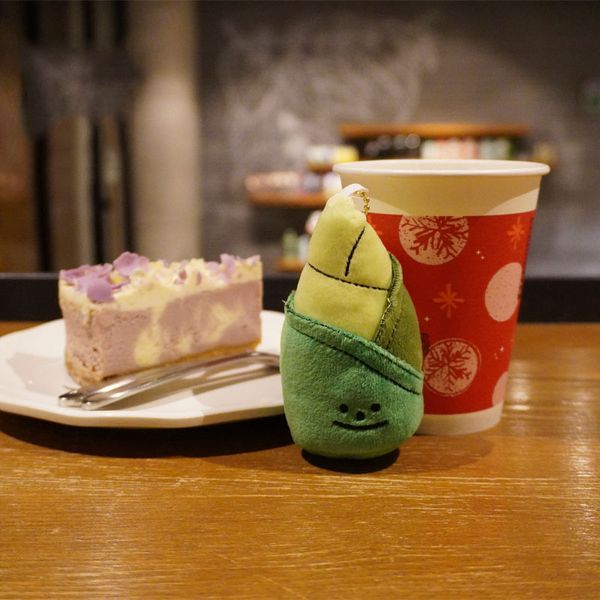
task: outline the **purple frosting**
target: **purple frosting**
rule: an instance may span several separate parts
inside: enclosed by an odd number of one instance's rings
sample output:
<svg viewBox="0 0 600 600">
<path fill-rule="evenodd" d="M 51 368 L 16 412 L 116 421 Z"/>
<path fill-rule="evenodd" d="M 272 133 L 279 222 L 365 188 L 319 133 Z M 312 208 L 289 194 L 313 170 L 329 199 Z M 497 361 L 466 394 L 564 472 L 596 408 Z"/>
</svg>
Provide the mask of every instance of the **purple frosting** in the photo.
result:
<svg viewBox="0 0 600 600">
<path fill-rule="evenodd" d="M 113 301 L 113 291 L 111 282 L 106 278 L 91 275 L 82 277 L 78 282 L 77 287 L 80 291 L 86 293 L 89 299 L 94 302 L 108 302 Z"/>
<path fill-rule="evenodd" d="M 60 277 L 71 284 L 78 284 L 79 280 L 84 277 L 94 276 L 95 277 L 109 277 L 112 270 L 112 265 L 107 263 L 106 264 L 90 265 L 87 264 L 73 269 L 60 271 Z"/>
<path fill-rule="evenodd" d="M 99 265 L 83 265 L 73 269 L 60 271 L 60 278 L 70 284 L 75 285 L 77 290 L 87 295 L 90 300 L 98 302 L 107 302 L 112 300 L 112 285 L 110 281 L 110 275 L 112 271 L 112 264 L 101 264 Z"/>
<path fill-rule="evenodd" d="M 226 281 L 230 281 L 232 277 L 235 272 L 237 264 L 236 258 L 234 256 L 227 254 L 221 254 L 220 259 L 221 257 L 221 263 L 223 267 L 225 278 Z"/>
<path fill-rule="evenodd" d="M 220 262 L 212 261 L 205 262 L 207 269 L 212 273 L 226 282 L 230 282 L 240 260 L 239 258 L 228 254 L 220 254 Z"/>
<path fill-rule="evenodd" d="M 213 261 L 209 261 L 205 263 L 205 264 L 208 270 L 212 272 L 212 273 L 216 273 L 220 272 L 221 268 L 221 267 L 220 263 Z"/>
<path fill-rule="evenodd" d="M 90 264 L 86 264 L 73 269 L 65 270 L 60 270 L 59 277 L 65 281 L 70 284 L 75 284 L 80 277 L 84 276 L 87 271 L 92 268 Z"/>
<path fill-rule="evenodd" d="M 140 268 L 144 270 L 148 270 L 149 258 L 125 251 L 111 264 L 85 265 L 72 269 L 60 271 L 60 278 L 72 285 L 79 291 L 86 294 L 89 299 L 94 302 L 110 302 L 114 300 L 113 293 L 129 282 L 129 277 L 134 270 Z M 113 283 L 110 278 L 114 268 L 125 280 L 118 283 Z"/>
<path fill-rule="evenodd" d="M 135 269 L 147 270 L 150 261 L 147 257 L 139 255 L 135 253 L 127 252 L 123 252 L 113 263 L 114 267 L 118 273 L 124 277 L 129 277 Z"/>
<path fill-rule="evenodd" d="M 60 278 L 69 284 L 75 286 L 77 290 L 85 294 L 91 301 L 100 303 L 114 301 L 114 292 L 129 283 L 131 274 L 137 269 L 148 271 L 150 260 L 146 257 L 130 252 L 124 252 L 111 264 L 90 265 L 86 264 L 73 269 L 60 271 Z M 228 254 L 221 254 L 220 258 L 221 262 L 210 261 L 205 263 L 208 270 L 228 283 L 231 280 L 241 259 Z M 185 267 L 189 261 L 181 261 L 174 282 L 182 285 L 188 277 Z M 110 276 L 114 270 L 123 278 L 119 283 L 113 283 Z M 260 258 L 253 256 L 243 261 L 253 266 Z M 196 272 L 196 284 L 200 284 L 202 280 L 201 272 Z M 169 263 L 163 259 L 164 266 L 168 267 Z"/>
</svg>

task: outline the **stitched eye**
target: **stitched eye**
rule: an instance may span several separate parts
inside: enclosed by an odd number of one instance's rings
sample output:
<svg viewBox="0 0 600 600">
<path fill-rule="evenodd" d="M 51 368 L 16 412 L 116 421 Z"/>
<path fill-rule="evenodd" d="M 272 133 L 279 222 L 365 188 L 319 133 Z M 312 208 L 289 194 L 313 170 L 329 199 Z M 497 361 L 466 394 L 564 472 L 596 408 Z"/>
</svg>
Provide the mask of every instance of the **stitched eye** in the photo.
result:
<svg viewBox="0 0 600 600">
<path fill-rule="evenodd" d="M 342 413 L 347 413 L 349 409 L 348 405 L 344 404 L 340 404 L 339 409 Z"/>
<path fill-rule="evenodd" d="M 374 412 L 379 412 L 381 408 L 381 405 L 378 403 L 373 403 L 371 406 L 371 410 Z"/>
</svg>

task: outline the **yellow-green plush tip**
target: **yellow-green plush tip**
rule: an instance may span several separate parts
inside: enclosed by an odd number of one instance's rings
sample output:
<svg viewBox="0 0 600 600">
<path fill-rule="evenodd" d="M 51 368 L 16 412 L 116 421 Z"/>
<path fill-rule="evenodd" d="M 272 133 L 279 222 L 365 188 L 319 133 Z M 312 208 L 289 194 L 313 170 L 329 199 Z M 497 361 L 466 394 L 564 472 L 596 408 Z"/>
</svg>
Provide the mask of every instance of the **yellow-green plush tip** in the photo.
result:
<svg viewBox="0 0 600 600">
<path fill-rule="evenodd" d="M 353 200 L 344 194 L 338 194 L 329 199 L 319 219 L 310 243 L 307 263 L 301 275 L 296 294 L 295 304 L 298 312 L 354 333 L 368 339 L 372 339 L 379 325 L 386 303 L 387 292 L 391 282 L 392 274 L 391 260 L 383 244 L 371 226 L 367 223 L 365 215 L 355 207 Z"/>
<path fill-rule="evenodd" d="M 361 228 L 366 222 L 366 218 L 363 212 L 357 210 L 354 201 L 351 196 L 349 196 L 343 193 L 339 193 L 329 198 L 324 209 L 323 214 L 328 216 L 330 219 L 336 217 L 336 216 L 344 218 L 348 223 Z"/>
</svg>

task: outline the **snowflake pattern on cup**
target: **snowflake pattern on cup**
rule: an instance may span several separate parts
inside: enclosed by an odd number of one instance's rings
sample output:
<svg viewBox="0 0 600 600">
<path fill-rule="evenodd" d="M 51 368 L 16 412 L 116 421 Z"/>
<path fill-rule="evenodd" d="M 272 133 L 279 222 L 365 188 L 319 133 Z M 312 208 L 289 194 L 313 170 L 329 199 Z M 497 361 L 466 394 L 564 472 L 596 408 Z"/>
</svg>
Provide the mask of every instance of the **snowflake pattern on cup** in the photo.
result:
<svg viewBox="0 0 600 600">
<path fill-rule="evenodd" d="M 445 216 L 439 217 L 412 217 L 404 216 L 400 219 L 399 230 L 399 240 L 406 253 L 417 262 L 429 265 L 438 265 L 446 263 L 456 258 L 463 250 L 467 242 L 469 233 L 469 226 L 467 218 L 461 217 L 449 217 Z"/>
<path fill-rule="evenodd" d="M 478 349 L 471 343 L 465 340 L 456 338 L 447 338 L 439 341 L 431 346 L 425 358 L 423 367 L 426 385 L 442 396 L 454 396 L 462 393 L 471 385 L 477 373 L 480 362 L 480 355 Z"/>
<path fill-rule="evenodd" d="M 403 279 L 417 311 L 423 344 L 425 379 L 424 399 L 426 414 L 457 414 L 484 410 L 503 400 L 514 336 L 528 244 L 534 212 L 527 213 L 471 216 L 412 216 L 369 212 L 368 220 L 377 230 L 388 250 L 396 256 L 402 265 Z M 461 343 L 448 344 L 450 339 Z"/>
</svg>

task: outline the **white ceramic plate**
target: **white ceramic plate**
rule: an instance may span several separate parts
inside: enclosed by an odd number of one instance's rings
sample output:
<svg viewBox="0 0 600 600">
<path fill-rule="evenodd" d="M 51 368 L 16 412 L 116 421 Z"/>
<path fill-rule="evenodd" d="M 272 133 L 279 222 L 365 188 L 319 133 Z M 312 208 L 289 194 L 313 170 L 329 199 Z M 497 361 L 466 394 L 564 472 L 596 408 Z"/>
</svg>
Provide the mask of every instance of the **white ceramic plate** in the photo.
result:
<svg viewBox="0 0 600 600">
<path fill-rule="evenodd" d="M 62 320 L 56 320 L 39 326 L 0 337 L 0 410 L 69 425 L 99 427 L 166 428 L 180 428 L 274 415 L 283 412 L 280 375 L 276 374 L 247 380 L 207 391 L 196 392 L 192 389 L 169 392 L 140 394 L 119 409 L 109 408 L 93 411 L 58 406 L 58 396 L 69 388 L 77 387 L 67 373 L 63 364 L 64 341 L 64 325 Z M 262 342 L 258 349 L 279 353 L 283 313 L 262 311 Z"/>
</svg>

